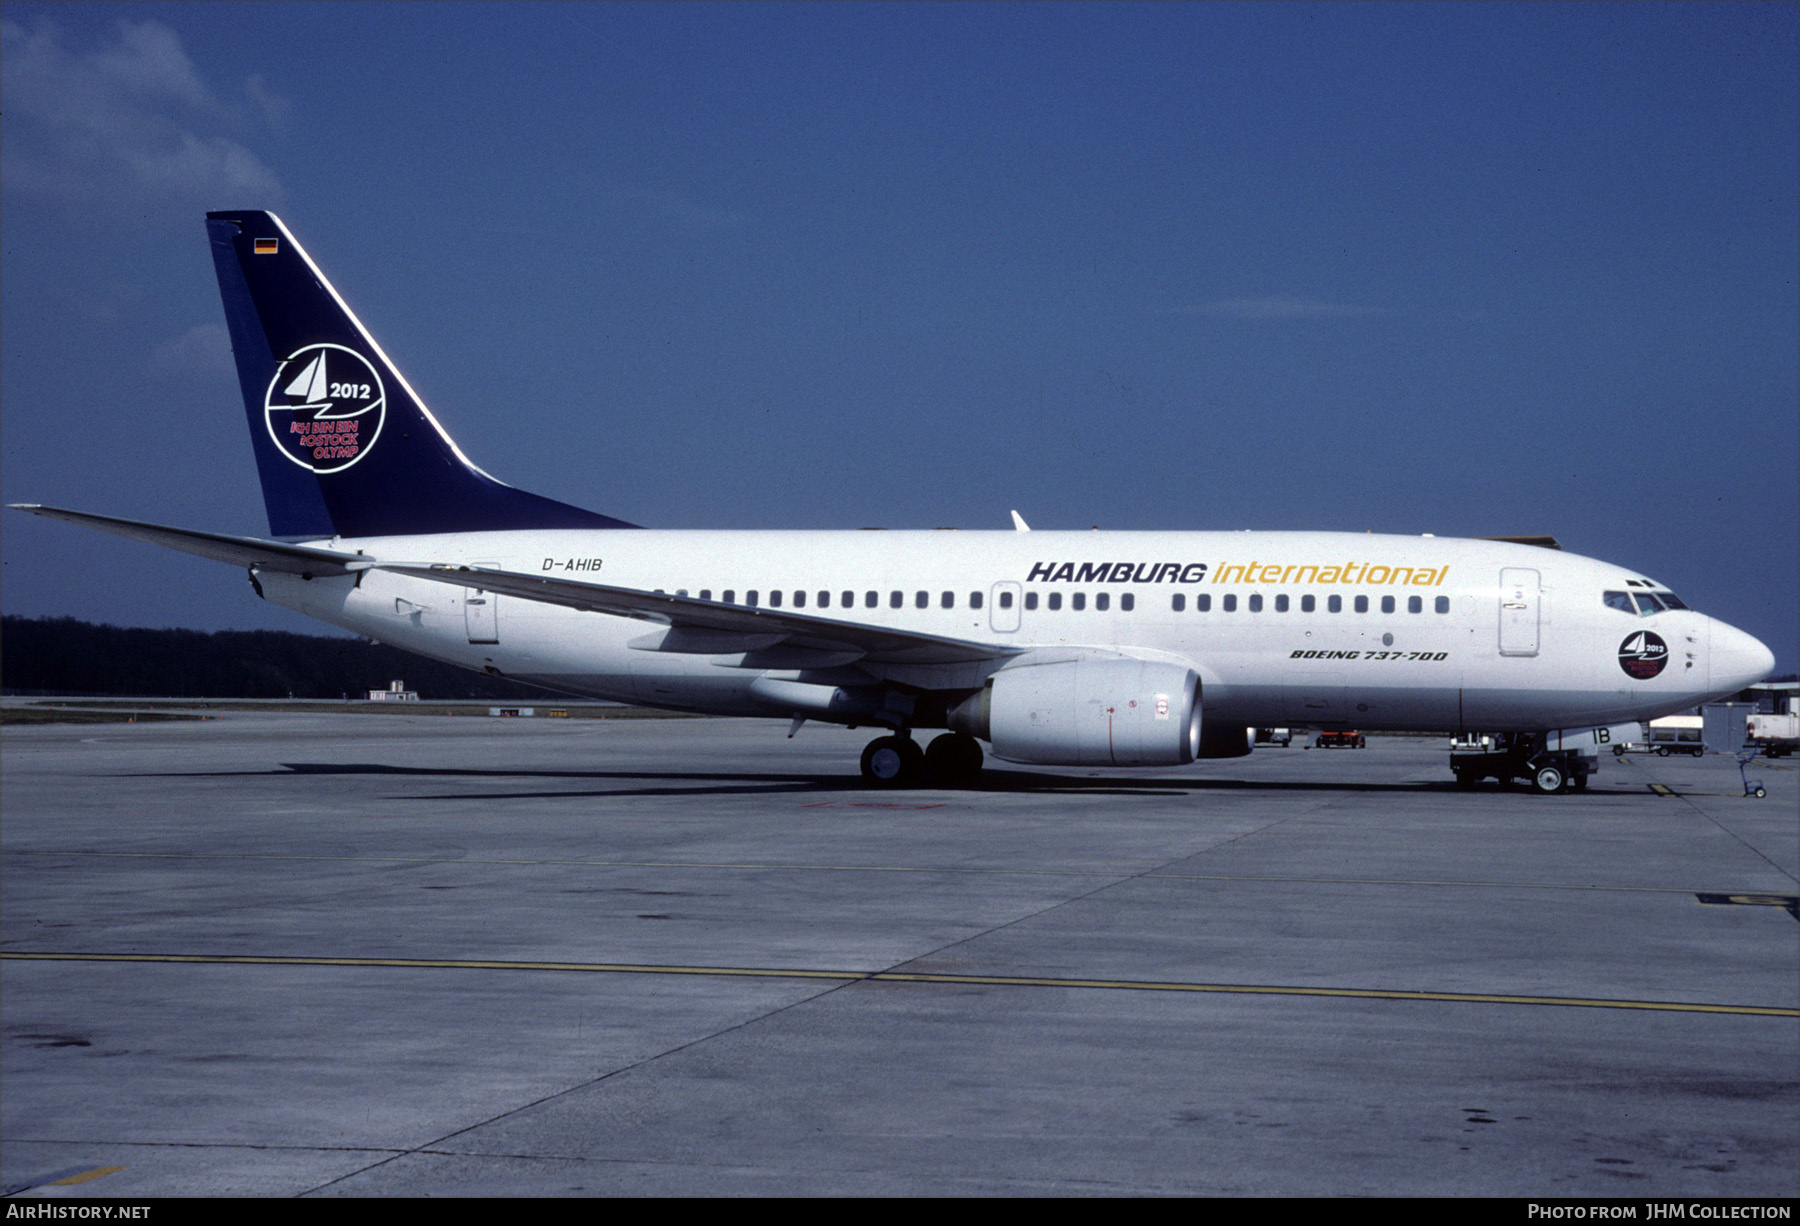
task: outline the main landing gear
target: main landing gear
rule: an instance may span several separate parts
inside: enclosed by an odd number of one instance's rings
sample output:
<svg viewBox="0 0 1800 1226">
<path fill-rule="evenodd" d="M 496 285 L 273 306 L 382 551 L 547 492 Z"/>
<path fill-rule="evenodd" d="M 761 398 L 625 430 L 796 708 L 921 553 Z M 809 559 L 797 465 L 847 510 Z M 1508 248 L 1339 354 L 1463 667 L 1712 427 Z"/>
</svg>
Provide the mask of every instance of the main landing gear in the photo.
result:
<svg viewBox="0 0 1800 1226">
<path fill-rule="evenodd" d="M 945 733 L 935 738 L 926 749 L 921 749 L 904 730 L 901 734 L 881 737 L 869 743 L 861 756 L 861 770 L 864 780 L 874 787 L 895 788 L 918 786 L 928 776 L 936 785 L 951 787 L 973 783 L 982 769 L 983 753 L 977 739 L 962 733 Z"/>
</svg>

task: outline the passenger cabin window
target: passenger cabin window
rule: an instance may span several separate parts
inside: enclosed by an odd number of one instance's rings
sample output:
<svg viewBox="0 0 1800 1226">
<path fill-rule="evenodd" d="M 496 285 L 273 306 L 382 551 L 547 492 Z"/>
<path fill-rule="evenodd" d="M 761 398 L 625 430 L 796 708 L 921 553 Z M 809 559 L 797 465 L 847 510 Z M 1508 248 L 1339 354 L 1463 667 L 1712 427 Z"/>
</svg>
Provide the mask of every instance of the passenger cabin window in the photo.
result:
<svg viewBox="0 0 1800 1226">
<path fill-rule="evenodd" d="M 929 608 L 929 592 L 921 590 L 915 593 L 915 608 L 923 610 Z"/>
<path fill-rule="evenodd" d="M 1285 594 L 1278 594 L 1275 599 L 1275 612 L 1285 613 L 1289 611 L 1289 596 Z"/>
<path fill-rule="evenodd" d="M 1328 597 L 1327 608 L 1330 613 L 1338 613 L 1342 611 L 1342 596 L 1334 594 Z"/>
<path fill-rule="evenodd" d="M 782 603 L 782 592 L 779 590 L 772 590 L 769 595 L 769 601 L 770 607 L 775 608 L 781 607 Z"/>
<path fill-rule="evenodd" d="M 798 590 L 793 593 L 793 605 L 797 608 L 805 608 L 807 601 L 807 593 L 802 590 Z"/>
<path fill-rule="evenodd" d="M 756 590 L 751 590 L 746 593 L 746 605 L 753 608 L 758 606 L 759 600 L 759 594 Z"/>
<path fill-rule="evenodd" d="M 879 604 L 879 597 L 877 592 L 872 590 L 865 593 L 865 607 L 871 609 L 877 608 Z"/>
<path fill-rule="evenodd" d="M 1048 608 L 1052 611 L 1057 611 L 1062 608 L 1063 598 L 1062 593 L 1058 592 L 1051 592 L 1048 597 Z"/>
<path fill-rule="evenodd" d="M 1039 595 L 1036 591 L 1026 592 L 1024 599 L 1024 608 L 1027 610 L 1034 610 L 1038 608 Z"/>
<path fill-rule="evenodd" d="M 1073 593 L 1071 596 L 1071 607 L 1072 611 L 1081 611 L 1085 609 L 1086 598 L 1085 593 Z"/>
<path fill-rule="evenodd" d="M 1316 599 L 1313 595 L 1309 594 L 1303 596 L 1301 602 L 1301 611 L 1304 613 L 1313 613 L 1316 608 Z"/>
<path fill-rule="evenodd" d="M 893 609 L 899 609 L 903 607 L 904 601 L 904 597 L 901 591 L 895 590 L 890 592 L 889 601 L 889 607 Z"/>
<path fill-rule="evenodd" d="M 940 597 L 940 604 L 943 609 L 954 609 L 954 593 L 949 591 L 943 591 Z"/>
<path fill-rule="evenodd" d="M 728 589 L 722 592 L 722 603 L 732 604 L 736 603 L 735 596 L 735 590 Z"/>
<path fill-rule="evenodd" d="M 1095 607 L 1097 611 L 1108 611 L 1110 604 L 1110 595 L 1107 593 L 1098 593 L 1095 598 Z"/>
<path fill-rule="evenodd" d="M 970 592 L 969 605 L 971 609 L 978 610 L 983 607 L 983 593 L 979 591 Z"/>
<path fill-rule="evenodd" d="M 1197 612 L 1208 612 L 1211 608 L 1211 597 L 1210 593 L 1198 593 L 1195 598 L 1195 608 Z"/>
<path fill-rule="evenodd" d="M 1133 611 L 1135 604 L 1134 594 L 1130 593 L 1125 593 L 1121 595 L 1120 607 L 1122 611 L 1127 612 Z"/>
<path fill-rule="evenodd" d="M 1179 592 L 1172 595 L 1171 604 L 1172 611 L 1178 613 L 1184 611 L 1185 605 L 1185 596 Z"/>
<path fill-rule="evenodd" d="M 712 594 L 710 589 L 702 589 L 699 594 L 699 599 L 709 601 L 712 599 Z"/>
<path fill-rule="evenodd" d="M 1440 595 L 1435 598 L 1434 605 L 1435 612 L 1440 615 L 1449 613 L 1450 609 L 1450 597 Z"/>
<path fill-rule="evenodd" d="M 1357 614 L 1369 612 L 1369 601 L 1367 595 L 1359 595 L 1354 598 L 1354 610 Z"/>
<path fill-rule="evenodd" d="M 1227 612 L 1235 612 L 1237 605 L 1237 598 L 1235 594 L 1226 594 L 1222 600 L 1222 611 Z"/>
<path fill-rule="evenodd" d="M 1011 609 L 1013 602 L 1013 596 L 1012 591 L 1003 591 L 998 594 L 998 604 L 1001 609 Z"/>
<path fill-rule="evenodd" d="M 1423 601 L 1421 596 L 1413 595 L 1408 598 L 1407 610 L 1409 614 L 1418 614 L 1423 612 Z"/>
<path fill-rule="evenodd" d="M 855 607 L 854 592 L 846 590 L 840 593 L 840 607 L 847 609 L 852 609 Z"/>
<path fill-rule="evenodd" d="M 1248 601 L 1248 611 L 1254 613 L 1261 612 L 1263 608 L 1263 598 L 1260 593 L 1250 594 Z"/>
<path fill-rule="evenodd" d="M 1381 599 L 1381 612 L 1385 614 L 1390 614 L 1396 612 L 1396 605 L 1395 598 L 1390 595 L 1384 595 Z"/>
<path fill-rule="evenodd" d="M 827 590 L 822 590 L 818 592 L 818 607 L 823 608 L 829 608 L 831 603 L 830 598 L 830 592 Z"/>
</svg>

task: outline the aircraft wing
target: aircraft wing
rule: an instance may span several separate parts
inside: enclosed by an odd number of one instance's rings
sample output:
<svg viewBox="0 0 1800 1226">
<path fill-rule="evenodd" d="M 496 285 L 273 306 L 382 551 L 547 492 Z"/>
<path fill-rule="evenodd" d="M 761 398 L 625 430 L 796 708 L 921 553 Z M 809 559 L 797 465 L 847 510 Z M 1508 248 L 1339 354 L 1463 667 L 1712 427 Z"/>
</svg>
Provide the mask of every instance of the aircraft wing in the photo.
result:
<svg viewBox="0 0 1800 1226">
<path fill-rule="evenodd" d="M 852 622 L 778 609 L 754 608 L 647 591 L 514 572 L 457 566 L 372 562 L 358 559 L 351 569 L 373 569 L 570 608 L 632 618 L 672 627 L 660 650 L 700 654 L 727 654 L 763 651 L 776 646 L 851 657 L 873 663 L 956 664 L 997 660 L 1020 654 L 1023 649 Z"/>
<path fill-rule="evenodd" d="M 349 564 L 367 561 L 358 554 L 237 536 L 196 531 L 34 504 L 10 504 L 12 508 L 223 562 L 274 572 L 338 577 L 357 569 Z"/>
</svg>

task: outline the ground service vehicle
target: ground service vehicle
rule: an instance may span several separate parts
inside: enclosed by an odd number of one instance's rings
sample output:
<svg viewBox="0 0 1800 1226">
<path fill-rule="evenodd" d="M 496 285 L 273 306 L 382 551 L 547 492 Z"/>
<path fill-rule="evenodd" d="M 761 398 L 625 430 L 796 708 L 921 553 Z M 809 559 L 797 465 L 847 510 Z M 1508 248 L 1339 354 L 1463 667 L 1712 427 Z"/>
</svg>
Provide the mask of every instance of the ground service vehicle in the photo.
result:
<svg viewBox="0 0 1800 1226">
<path fill-rule="evenodd" d="M 1783 714 L 1752 714 L 1747 717 L 1747 744 L 1759 748 L 1766 757 L 1777 758 L 1796 752 L 1800 747 L 1800 715 L 1790 712 Z"/>
<path fill-rule="evenodd" d="M 1699 716 L 1673 715 L 1649 721 L 1646 732 L 1646 743 L 1648 750 L 1663 758 L 1680 753 L 1700 758 L 1705 752 L 1703 740 L 1704 720 Z"/>
</svg>

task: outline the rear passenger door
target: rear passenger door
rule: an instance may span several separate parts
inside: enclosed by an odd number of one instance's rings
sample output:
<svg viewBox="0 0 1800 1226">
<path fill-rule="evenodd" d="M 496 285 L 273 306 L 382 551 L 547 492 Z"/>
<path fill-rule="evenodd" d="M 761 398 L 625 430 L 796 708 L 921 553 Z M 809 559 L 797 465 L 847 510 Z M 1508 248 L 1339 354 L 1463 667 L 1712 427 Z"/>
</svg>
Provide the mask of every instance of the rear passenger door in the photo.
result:
<svg viewBox="0 0 1800 1226">
<path fill-rule="evenodd" d="M 498 643 L 497 594 L 486 590 L 471 587 L 462 589 L 464 594 L 463 604 L 468 641 L 472 644 L 489 644 Z M 474 569 L 499 569 L 498 563 L 473 563 Z"/>
</svg>

